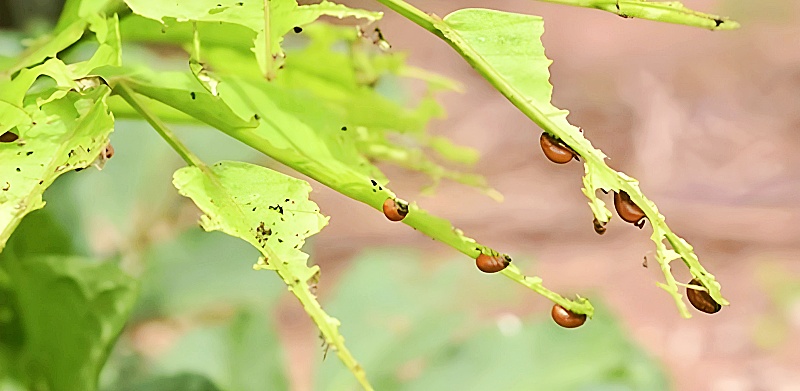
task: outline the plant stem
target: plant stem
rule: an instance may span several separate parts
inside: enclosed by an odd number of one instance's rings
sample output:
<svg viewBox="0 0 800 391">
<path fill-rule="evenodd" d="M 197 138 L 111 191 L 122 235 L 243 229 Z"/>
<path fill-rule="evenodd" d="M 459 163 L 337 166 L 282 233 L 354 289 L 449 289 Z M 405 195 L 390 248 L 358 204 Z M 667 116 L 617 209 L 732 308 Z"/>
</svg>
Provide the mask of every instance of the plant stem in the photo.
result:
<svg viewBox="0 0 800 391">
<path fill-rule="evenodd" d="M 218 127 L 219 130 L 249 146 L 338 192 L 348 197 L 366 204 L 378 210 L 382 210 L 383 202 L 388 198 L 396 197 L 394 193 L 384 186 L 369 186 L 369 178 L 362 180 L 362 174 L 355 173 L 348 165 L 318 164 L 314 158 L 303 153 L 301 145 L 290 148 L 279 148 L 274 146 L 269 138 L 279 138 L 282 131 L 279 125 L 271 122 L 268 115 L 261 113 L 261 121 L 270 124 L 271 128 L 278 130 L 278 135 L 273 131 L 268 133 L 258 129 L 248 128 Z M 465 236 L 461 230 L 455 228 L 448 220 L 435 216 L 420 208 L 413 201 L 409 206 L 409 213 L 402 222 L 425 235 L 437 240 L 474 259 L 483 252 L 490 253 L 495 251 L 490 248 L 479 244 L 474 240 Z M 511 264 L 500 273 L 571 311 L 592 317 L 594 309 L 589 301 L 585 299 L 574 301 L 565 298 L 543 286 L 539 277 L 524 276 L 516 265 Z M 285 136 L 288 141 L 292 138 Z"/>
<path fill-rule="evenodd" d="M 740 27 L 739 23 L 719 16 L 700 12 L 689 9 L 673 2 L 661 1 L 623 0 L 536 0 L 543 2 L 602 10 L 624 18 L 638 18 L 674 24 L 678 24 L 715 30 L 732 30 Z"/>
<path fill-rule="evenodd" d="M 645 198 L 638 187 L 638 182 L 624 174 L 610 168 L 605 162 L 605 155 L 590 145 L 577 128 L 566 123 L 558 124 L 543 112 L 536 103 L 527 97 L 524 92 L 517 89 L 455 30 L 449 24 L 435 16 L 426 14 L 402 0 L 377 0 L 445 41 L 457 52 L 482 76 L 516 107 L 540 127 L 549 133 L 555 135 L 580 154 L 587 169 L 587 176 L 591 168 L 614 180 L 604 184 L 614 191 L 625 191 L 644 212 L 654 227 L 653 240 L 656 244 L 658 257 L 667 284 L 665 288 L 673 297 L 682 315 L 688 317 L 688 313 L 675 284 L 669 265 L 672 260 L 680 257 L 695 277 L 701 279 L 706 286 L 711 286 L 711 293 L 720 304 L 727 305 L 727 301 L 720 294 L 712 275 L 706 271 L 699 262 L 690 245 L 671 231 L 653 203 Z M 648 2 L 634 0 L 551 0 L 559 3 L 605 9 L 612 6 L 612 11 L 624 12 L 623 16 L 629 16 L 716 29 L 730 29 L 738 27 L 737 23 L 714 16 L 693 11 L 674 3 Z M 664 239 L 669 241 L 677 255 L 668 257 Z M 587 196 L 591 201 L 595 189 L 590 182 Z M 511 277 L 524 284 L 518 277 Z"/>
<path fill-rule="evenodd" d="M 433 16 L 428 14 L 406 2 L 401 0 L 377 0 L 377 1 L 413 22 L 423 28 L 443 39 L 444 39 L 442 32 L 437 29 L 434 25 L 436 21 Z"/>
<path fill-rule="evenodd" d="M 272 53 L 271 27 L 270 4 L 270 0 L 264 0 L 264 28 L 265 50 L 265 68 L 261 70 L 264 76 L 268 81 L 274 79 L 273 68 L 275 59 Z"/>
<path fill-rule="evenodd" d="M 113 88 L 114 93 L 120 96 L 150 124 L 161 136 L 181 157 L 189 165 L 204 168 L 205 164 L 187 148 L 161 120 L 161 119 L 147 108 L 141 102 L 130 89 L 126 85 L 124 81 L 119 81 Z"/>
</svg>

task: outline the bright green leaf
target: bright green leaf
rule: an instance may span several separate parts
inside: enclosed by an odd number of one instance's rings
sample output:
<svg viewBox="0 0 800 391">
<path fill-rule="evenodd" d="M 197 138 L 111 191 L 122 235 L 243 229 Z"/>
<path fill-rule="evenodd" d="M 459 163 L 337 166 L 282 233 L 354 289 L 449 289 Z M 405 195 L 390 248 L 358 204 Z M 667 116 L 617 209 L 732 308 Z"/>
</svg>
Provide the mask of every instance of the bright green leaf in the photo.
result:
<svg viewBox="0 0 800 391">
<path fill-rule="evenodd" d="M 211 167 L 185 167 L 175 172 L 173 182 L 181 194 L 191 198 L 205 214 L 201 218 L 201 224 L 206 231 L 218 230 L 247 241 L 261 252 L 262 256 L 255 268 L 274 270 L 298 299 L 317 326 L 325 341 L 333 347 L 341 360 L 365 388 L 370 389 L 364 372 L 344 345 L 344 339 L 338 332 L 339 321 L 324 312 L 310 288 L 319 279 L 319 267 L 307 265 L 308 255 L 300 250 L 307 237 L 320 231 L 327 223 L 327 217 L 320 214 L 316 204 L 307 199 L 311 189 L 308 183 L 259 166 L 238 162 L 220 162 Z"/>
<path fill-rule="evenodd" d="M 173 183 L 181 194 L 191 198 L 205 214 L 200 221 L 206 231 L 218 230 L 246 241 L 257 248 L 269 247 L 279 259 L 289 263 L 295 275 L 302 276 L 307 280 L 317 272 L 317 267 L 310 268 L 306 264 L 308 255 L 299 250 L 306 238 L 320 231 L 327 223 L 327 217 L 320 214 L 317 205 L 307 198 L 311 189 L 308 183 L 256 165 L 237 162 L 220 162 L 211 167 L 209 172 L 197 167 L 185 167 L 175 172 Z"/>
<path fill-rule="evenodd" d="M 98 74 L 111 83 L 122 82 L 136 92 L 150 98 L 163 102 L 215 127 L 251 128 L 256 126 L 257 122 L 251 114 L 246 121 L 236 114 L 218 97 L 212 95 L 189 73 L 164 72 L 156 73 L 143 69 L 134 71 L 125 68 L 111 67 L 105 67 L 97 70 Z"/>
<path fill-rule="evenodd" d="M 97 158 L 107 143 L 108 136 L 113 130 L 113 118 L 104 101 L 111 90 L 102 85 L 82 93 L 71 91 L 62 98 L 43 105 L 39 108 L 29 107 L 34 124 L 24 131 L 20 139 L 11 143 L 0 143 L 0 189 L 0 251 L 4 247 L 7 240 L 22 218 L 30 212 L 43 207 L 42 193 L 61 174 L 79 168 L 86 168 Z"/>
<path fill-rule="evenodd" d="M 325 15 L 341 18 L 354 17 L 374 21 L 381 18 L 382 13 L 350 8 L 323 0 L 322 3 L 299 6 L 295 0 L 274 0 L 267 2 L 270 8 L 265 11 L 263 1 L 203 0 L 179 3 L 154 0 L 125 0 L 134 13 L 152 19 L 165 22 L 165 18 L 173 18 L 180 22 L 188 21 L 233 23 L 246 26 L 257 34 L 254 44 L 254 49 L 259 66 L 263 75 L 269 79 L 273 79 L 285 56 L 281 44 L 284 35 L 294 28 L 308 24 Z"/>
</svg>

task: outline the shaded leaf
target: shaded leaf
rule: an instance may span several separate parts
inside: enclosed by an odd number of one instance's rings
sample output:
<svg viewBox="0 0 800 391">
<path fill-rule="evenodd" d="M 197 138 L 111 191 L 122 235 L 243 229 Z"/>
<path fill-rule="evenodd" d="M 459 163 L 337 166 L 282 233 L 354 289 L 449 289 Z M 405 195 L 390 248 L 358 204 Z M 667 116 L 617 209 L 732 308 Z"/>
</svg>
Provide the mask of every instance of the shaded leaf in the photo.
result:
<svg viewBox="0 0 800 391">
<path fill-rule="evenodd" d="M 5 69 L 0 69 L 0 82 L 8 79 L 14 73 L 19 70 L 36 64 L 43 61 L 48 57 L 55 58 L 57 53 L 63 50 L 77 41 L 82 35 L 88 23 L 84 20 L 80 19 L 70 24 L 54 35 L 46 35 L 38 38 L 32 42 L 28 49 L 17 57 L 17 61 Z"/>
<path fill-rule="evenodd" d="M 9 276 L 9 286 L 15 297 L 18 312 L 13 314 L 19 318 L 24 338 L 16 363 L 25 375 L 24 381 L 32 388 L 37 389 L 44 387 L 49 390 L 96 390 L 98 375 L 112 346 L 121 331 L 136 298 L 137 282 L 122 272 L 116 265 L 109 263 L 98 264 L 84 258 L 71 256 L 29 256 L 4 253 L 2 259 L 3 272 Z"/>
<path fill-rule="evenodd" d="M 225 390 L 250 391 L 260 391 L 265 389 L 288 390 L 288 381 L 279 337 L 273 324 L 262 311 L 240 310 L 230 321 L 223 325 L 208 324 L 197 326 L 181 337 L 171 349 L 157 360 L 158 372 L 165 373 L 188 372 L 203 373 Z"/>
<path fill-rule="evenodd" d="M 206 377 L 202 375 L 191 373 L 183 373 L 179 374 L 151 378 L 126 386 L 118 386 L 114 390 L 121 391 L 174 391 L 178 390 L 183 391 L 223 391 L 210 380 Z"/>
</svg>

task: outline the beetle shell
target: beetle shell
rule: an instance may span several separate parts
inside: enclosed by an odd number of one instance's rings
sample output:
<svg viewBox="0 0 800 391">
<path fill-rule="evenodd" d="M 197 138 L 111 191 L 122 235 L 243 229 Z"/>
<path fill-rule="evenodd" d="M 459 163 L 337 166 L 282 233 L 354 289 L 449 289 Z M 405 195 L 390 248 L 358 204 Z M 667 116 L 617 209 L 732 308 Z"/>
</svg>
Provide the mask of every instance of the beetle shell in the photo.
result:
<svg viewBox="0 0 800 391">
<path fill-rule="evenodd" d="M 401 200 L 391 198 L 387 198 L 384 202 L 382 208 L 385 216 L 391 221 L 400 221 L 404 219 L 407 215 L 409 211 L 407 203 Z"/>
<path fill-rule="evenodd" d="M 607 230 L 605 226 L 608 223 L 604 222 L 601 222 L 595 218 L 593 221 L 593 227 L 596 233 L 600 235 L 603 235 L 606 231 Z"/>
<path fill-rule="evenodd" d="M 506 255 L 497 255 L 493 256 L 481 253 L 476 259 L 476 265 L 479 270 L 485 273 L 495 273 L 501 271 L 507 267 L 511 261 L 510 257 Z"/>
<path fill-rule="evenodd" d="M 686 290 L 687 297 L 690 303 L 698 310 L 705 313 L 713 314 L 721 310 L 721 305 L 712 298 L 708 292 L 687 287 Z M 689 283 L 689 285 L 702 286 L 699 280 L 693 278 Z"/>
<path fill-rule="evenodd" d="M 620 218 L 626 222 L 635 224 L 638 228 L 643 228 L 645 215 L 641 208 L 640 208 L 632 201 L 627 193 L 623 191 L 620 191 L 614 194 L 614 206 Z"/>
<path fill-rule="evenodd" d="M 576 314 L 557 304 L 554 304 L 551 311 L 551 315 L 554 321 L 559 325 L 565 328 L 575 328 L 580 326 L 584 324 L 586 320 L 586 314 Z"/>
<path fill-rule="evenodd" d="M 17 140 L 18 139 L 18 135 L 10 131 L 7 131 L 1 135 L 0 136 L 0 142 L 5 143 L 13 142 Z"/>
<path fill-rule="evenodd" d="M 562 144 L 559 140 L 545 132 L 540 136 L 540 145 L 546 157 L 552 162 L 558 164 L 566 164 L 574 158 L 577 159 L 576 154 L 568 147 Z"/>
</svg>

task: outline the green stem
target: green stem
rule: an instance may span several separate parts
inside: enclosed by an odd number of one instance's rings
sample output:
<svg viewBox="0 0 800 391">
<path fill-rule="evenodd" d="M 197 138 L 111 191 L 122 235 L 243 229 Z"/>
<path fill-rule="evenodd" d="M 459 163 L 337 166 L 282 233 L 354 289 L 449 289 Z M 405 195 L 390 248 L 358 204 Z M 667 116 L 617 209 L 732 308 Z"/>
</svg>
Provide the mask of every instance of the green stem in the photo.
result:
<svg viewBox="0 0 800 391">
<path fill-rule="evenodd" d="M 444 39 L 443 33 L 434 26 L 438 18 L 434 18 L 433 16 L 428 14 L 406 2 L 401 0 L 377 0 L 377 1 L 425 29 L 443 39 Z"/>
<path fill-rule="evenodd" d="M 378 210 L 382 210 L 383 202 L 388 198 L 394 198 L 396 194 L 382 185 L 379 190 L 362 183 L 368 180 L 361 180 L 361 175 L 355 172 L 347 165 L 334 166 L 330 164 L 322 165 L 317 163 L 313 156 L 308 156 L 302 153 L 302 147 L 282 148 L 274 146 L 268 137 L 281 137 L 273 133 L 265 133 L 253 128 L 236 128 L 223 126 L 217 129 L 251 147 L 338 192 L 350 198 L 369 205 Z M 425 235 L 437 240 L 474 259 L 482 253 L 492 253 L 497 251 L 482 245 L 467 237 L 447 220 L 433 215 L 420 208 L 414 203 L 409 203 L 409 214 L 402 222 Z M 573 312 L 593 316 L 594 308 L 588 300 L 582 299 L 574 301 L 567 299 L 543 286 L 541 278 L 525 276 L 516 265 L 511 264 L 500 273 Z M 261 121 L 267 122 L 275 129 L 281 129 L 278 125 L 271 122 L 267 115 L 262 115 Z"/>
<path fill-rule="evenodd" d="M 736 22 L 716 15 L 708 14 L 692 10 L 674 2 L 658 1 L 653 2 L 638 0 L 536 0 L 543 2 L 602 10 L 626 18 L 637 18 L 696 27 L 705 28 L 712 30 L 732 30 L 741 26 Z"/>
<path fill-rule="evenodd" d="M 272 80 L 275 76 L 273 71 L 275 58 L 273 57 L 271 43 L 272 45 L 271 34 L 270 0 L 264 0 L 264 28 L 265 50 L 265 60 L 266 68 L 261 70 L 264 76 L 267 80 Z"/>
<path fill-rule="evenodd" d="M 162 121 L 149 108 L 145 107 L 130 89 L 126 85 L 124 81 L 120 81 L 113 88 L 114 93 L 120 96 L 150 124 L 161 136 L 183 159 L 188 165 L 204 168 L 205 164 L 186 147 Z"/>
<path fill-rule="evenodd" d="M 713 276 L 704 270 L 692 251 L 690 246 L 671 232 L 653 204 L 642 195 L 632 179 L 608 167 L 605 162 L 605 155 L 590 146 L 576 129 L 565 129 L 557 124 L 519 91 L 465 40 L 444 21 L 435 16 L 426 14 L 402 0 L 377 0 L 445 41 L 457 52 L 482 76 L 515 106 L 541 128 L 561 139 L 568 145 L 580 153 L 587 168 L 595 168 L 605 173 L 608 177 L 617 179 L 611 188 L 616 191 L 624 190 L 643 211 L 654 226 L 654 241 L 660 250 L 663 246 L 662 239 L 667 238 L 694 276 L 701 279 L 706 286 L 714 283 Z M 671 294 L 683 316 L 689 316 L 675 285 L 675 281 L 670 271 L 669 261 L 663 256 L 658 258 Z M 506 275 L 523 284 L 525 280 L 516 276 L 510 271 Z M 665 7 L 659 3 L 646 3 L 646 6 Z M 620 2 L 642 4 L 641 1 L 620 0 Z M 719 303 L 728 304 L 720 295 L 716 296 Z M 589 4 L 588 0 L 577 0 L 573 3 Z M 617 0 L 597 0 L 615 4 Z M 710 292 L 714 297 L 718 290 L 714 289 Z M 549 293 L 536 291 L 550 298 Z"/>
<path fill-rule="evenodd" d="M 202 62 L 201 58 L 201 54 L 200 50 L 201 50 L 199 34 L 196 21 L 192 21 L 192 32 L 193 32 L 192 36 L 193 50 L 190 56 L 190 60 L 193 60 L 198 63 Z"/>
</svg>

